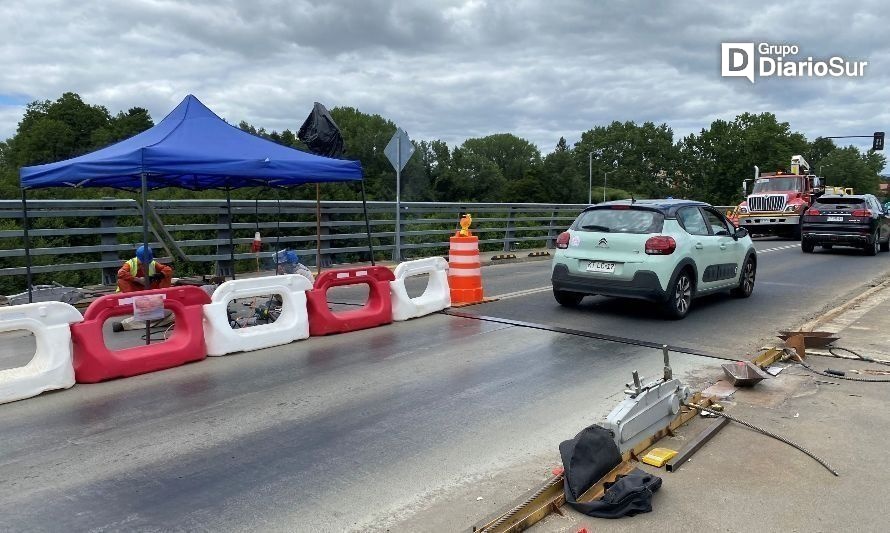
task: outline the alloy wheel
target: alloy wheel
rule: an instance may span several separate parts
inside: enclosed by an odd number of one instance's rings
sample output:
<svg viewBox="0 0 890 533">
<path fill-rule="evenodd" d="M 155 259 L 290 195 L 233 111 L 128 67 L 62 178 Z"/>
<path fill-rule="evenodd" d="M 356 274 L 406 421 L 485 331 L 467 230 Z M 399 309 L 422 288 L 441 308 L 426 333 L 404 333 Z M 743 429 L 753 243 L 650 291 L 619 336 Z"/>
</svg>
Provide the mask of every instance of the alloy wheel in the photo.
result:
<svg viewBox="0 0 890 533">
<path fill-rule="evenodd" d="M 675 295 L 675 302 L 677 310 L 682 314 L 685 314 L 690 305 L 691 297 L 691 284 L 689 278 L 683 274 L 677 281 Z"/>
<path fill-rule="evenodd" d="M 753 290 L 756 275 L 753 262 L 749 260 L 746 263 L 744 267 L 743 280 L 743 289 L 746 294 L 750 294 Z"/>
</svg>

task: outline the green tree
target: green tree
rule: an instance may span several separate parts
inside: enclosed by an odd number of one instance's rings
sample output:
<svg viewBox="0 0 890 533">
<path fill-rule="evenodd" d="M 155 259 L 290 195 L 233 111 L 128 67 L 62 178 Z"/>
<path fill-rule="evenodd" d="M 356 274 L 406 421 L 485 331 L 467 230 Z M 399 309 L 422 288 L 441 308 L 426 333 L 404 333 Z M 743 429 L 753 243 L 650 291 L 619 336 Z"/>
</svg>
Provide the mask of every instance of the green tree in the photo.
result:
<svg viewBox="0 0 890 533">
<path fill-rule="evenodd" d="M 64 94 L 55 101 L 35 101 L 28 105 L 14 137 L 8 141 L 10 148 L 9 158 L 12 166 L 20 166 L 47 163 L 80 155 L 89 151 L 94 147 L 92 137 L 98 130 L 108 127 L 111 119 L 106 107 L 86 104 L 78 94 L 69 92 Z"/>
<path fill-rule="evenodd" d="M 607 126 L 597 126 L 583 133 L 574 150 L 576 165 L 579 173 L 588 173 L 588 154 L 593 154 L 593 171 L 594 183 L 602 184 L 605 173 L 609 173 L 607 177 L 608 185 L 631 191 L 638 196 L 662 196 L 673 193 L 676 187 L 675 171 L 679 155 L 673 140 L 673 130 L 665 124 L 657 125 L 648 121 L 639 126 L 633 122 L 614 121 Z"/>
<path fill-rule="evenodd" d="M 552 203 L 586 203 L 588 199 L 587 188 L 588 184 L 586 172 L 582 174 L 575 163 L 575 159 L 573 151 L 568 145 L 564 137 L 560 137 L 554 150 L 543 159 L 540 175 L 540 184 L 543 194 L 541 201 Z"/>
<path fill-rule="evenodd" d="M 479 138 L 468 139 L 462 144 L 461 149 L 478 155 L 494 163 L 499 169 L 503 177 L 510 182 L 523 178 L 530 170 L 541 162 L 541 154 L 537 147 L 528 141 L 508 133 L 501 133 Z"/>
<path fill-rule="evenodd" d="M 440 191 L 447 197 L 456 197 L 463 201 L 487 201 L 492 202 L 517 201 L 538 202 L 543 194 L 540 175 L 541 155 L 535 144 L 511 134 L 494 134 L 485 137 L 468 139 L 453 152 L 453 164 L 451 182 L 456 189 L 449 191 Z"/>
<path fill-rule="evenodd" d="M 68 92 L 55 101 L 36 101 L 28 104 L 14 136 L 6 141 L 0 155 L 0 193 L 5 198 L 18 196 L 18 169 L 23 166 L 48 163 L 71 158 L 123 139 L 152 126 L 152 121 L 145 109 L 135 108 L 111 118 L 105 107 L 85 103 L 78 94 Z M 65 197 L 90 196 L 106 196 L 117 193 L 96 190 L 88 192 L 68 191 Z M 52 192 L 41 192 L 38 196 L 48 197 L 57 195 Z"/>
<path fill-rule="evenodd" d="M 811 170 L 816 173 L 818 173 L 820 164 L 822 164 L 824 158 L 831 152 L 837 148 L 833 139 L 830 139 L 822 137 L 818 137 L 810 143 L 807 151 L 805 157 L 807 161 L 811 166 Z"/>
<path fill-rule="evenodd" d="M 870 150 L 866 153 L 861 153 L 854 145 L 835 149 L 825 156 L 821 162 L 826 184 L 834 186 L 852 187 L 856 193 L 878 193 L 878 186 L 880 182 L 879 172 L 883 169 L 887 159 L 882 155 Z"/>
<path fill-rule="evenodd" d="M 445 173 L 436 183 L 438 201 L 450 202 L 498 202 L 502 201 L 506 181 L 503 176 L 499 167 L 491 160 L 473 151 L 459 147 L 452 150 L 451 163 Z"/>
<path fill-rule="evenodd" d="M 94 131 L 91 137 L 91 149 L 97 149 L 124 140 L 150 128 L 155 125 L 149 113 L 146 109 L 139 107 L 130 108 L 125 114 L 122 110 L 115 116 L 109 119 L 108 124 Z"/>
<path fill-rule="evenodd" d="M 755 164 L 762 171 L 789 169 L 792 155 L 806 153 L 809 146 L 804 136 L 797 132 L 792 132 L 787 122 L 779 122 L 773 113 L 750 114 L 743 113 L 730 122 L 719 120 L 714 121 L 708 129 L 703 129 L 699 135 L 692 134 L 684 138 L 679 144 L 681 162 L 679 171 L 684 195 L 718 204 L 728 205 L 739 201 L 741 196 L 741 182 L 745 179 L 752 177 Z"/>
<path fill-rule="evenodd" d="M 337 107 L 330 110 L 332 116 L 339 127 L 343 136 L 345 147 L 344 158 L 361 160 L 364 173 L 366 190 L 369 199 L 386 200 L 395 200 L 395 171 L 384 153 L 384 149 L 396 130 L 396 125 L 378 114 L 370 115 L 350 107 Z"/>
</svg>

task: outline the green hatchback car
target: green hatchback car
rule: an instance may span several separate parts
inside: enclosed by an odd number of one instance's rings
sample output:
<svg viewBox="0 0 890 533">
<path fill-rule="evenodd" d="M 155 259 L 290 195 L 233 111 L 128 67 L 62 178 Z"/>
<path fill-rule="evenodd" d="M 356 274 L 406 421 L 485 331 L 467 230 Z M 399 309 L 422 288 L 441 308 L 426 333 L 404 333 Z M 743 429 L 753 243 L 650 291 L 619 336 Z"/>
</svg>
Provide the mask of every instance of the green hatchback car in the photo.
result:
<svg viewBox="0 0 890 533">
<path fill-rule="evenodd" d="M 580 214 L 567 231 L 558 236 L 551 274 L 554 297 L 563 306 L 577 306 L 585 295 L 600 295 L 644 299 L 659 303 L 670 318 L 685 318 L 695 297 L 727 290 L 737 297 L 748 297 L 753 293 L 758 259 L 751 239 L 745 228 L 738 229 L 721 213 L 708 204 L 696 201 L 668 199 L 608 202 L 589 207 Z"/>
</svg>

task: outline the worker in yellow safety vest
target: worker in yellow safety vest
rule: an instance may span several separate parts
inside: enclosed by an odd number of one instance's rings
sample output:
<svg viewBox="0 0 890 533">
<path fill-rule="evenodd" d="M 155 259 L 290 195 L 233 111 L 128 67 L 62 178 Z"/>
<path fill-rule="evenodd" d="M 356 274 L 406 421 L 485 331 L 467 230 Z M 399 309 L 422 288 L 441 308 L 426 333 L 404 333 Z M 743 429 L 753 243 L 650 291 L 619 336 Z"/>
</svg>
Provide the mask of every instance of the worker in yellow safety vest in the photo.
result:
<svg viewBox="0 0 890 533">
<path fill-rule="evenodd" d="M 125 262 L 117 272 L 117 292 L 134 292 L 149 289 L 154 289 L 170 287 L 172 282 L 173 270 L 170 266 L 162 264 L 154 260 L 152 249 L 139 246 L 135 257 Z M 144 266 L 147 262 L 148 269 L 149 287 L 145 286 L 145 274 Z"/>
</svg>

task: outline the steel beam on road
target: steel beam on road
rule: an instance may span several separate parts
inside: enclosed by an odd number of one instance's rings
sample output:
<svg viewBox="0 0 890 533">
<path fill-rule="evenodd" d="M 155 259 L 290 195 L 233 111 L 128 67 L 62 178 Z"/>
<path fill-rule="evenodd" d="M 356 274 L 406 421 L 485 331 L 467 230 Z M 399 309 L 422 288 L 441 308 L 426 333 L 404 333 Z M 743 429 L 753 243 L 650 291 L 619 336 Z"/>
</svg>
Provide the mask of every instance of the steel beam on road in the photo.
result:
<svg viewBox="0 0 890 533">
<path fill-rule="evenodd" d="M 666 466 L 666 470 L 670 472 L 674 472 L 715 435 L 725 426 L 730 422 L 725 418 L 718 418 L 678 452 L 674 457 L 667 462 Z"/>
</svg>

